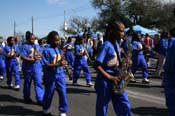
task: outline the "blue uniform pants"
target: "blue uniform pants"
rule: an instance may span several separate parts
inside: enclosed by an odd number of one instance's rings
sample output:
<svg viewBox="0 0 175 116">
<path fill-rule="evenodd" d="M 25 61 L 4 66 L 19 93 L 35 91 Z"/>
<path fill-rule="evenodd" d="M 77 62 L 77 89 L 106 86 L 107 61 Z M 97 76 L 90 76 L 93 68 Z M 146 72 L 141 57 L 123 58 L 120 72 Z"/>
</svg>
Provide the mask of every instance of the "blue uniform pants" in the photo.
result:
<svg viewBox="0 0 175 116">
<path fill-rule="evenodd" d="M 71 64 L 72 68 L 74 64 L 74 56 L 72 52 L 73 51 L 66 51 L 65 57 L 67 62 L 70 64 Z"/>
<path fill-rule="evenodd" d="M 65 113 L 68 111 L 68 103 L 66 93 L 66 86 L 65 75 L 64 73 L 60 73 L 55 75 L 52 73 L 47 73 L 43 80 L 44 80 L 45 90 L 45 92 L 43 100 L 43 108 L 44 110 L 48 110 L 50 107 L 54 93 L 55 88 L 55 86 L 58 93 L 59 97 L 59 105 L 58 110 Z"/>
<path fill-rule="evenodd" d="M 20 80 L 19 67 L 17 60 L 13 62 L 8 62 L 7 60 L 6 65 L 6 71 L 7 75 L 6 73 L 7 77 L 7 83 L 9 86 L 12 82 L 12 75 L 14 72 L 15 81 L 15 85 L 20 85 Z"/>
<path fill-rule="evenodd" d="M 141 66 L 142 71 L 143 75 L 142 73 L 143 77 L 143 78 L 147 78 L 148 76 L 147 65 L 146 61 L 144 57 L 144 55 L 136 55 L 132 57 L 132 63 L 133 61 L 132 68 L 131 69 L 133 74 L 135 74 L 139 66 L 140 68 Z"/>
<path fill-rule="evenodd" d="M 5 76 L 5 70 L 6 72 L 5 66 L 5 62 L 3 58 L 1 56 L 0 59 L 0 76 Z"/>
<path fill-rule="evenodd" d="M 77 81 L 79 77 L 81 71 L 82 69 L 85 77 L 86 77 L 86 81 L 87 83 L 91 82 L 91 77 L 90 72 L 88 68 L 88 65 L 78 64 L 74 64 L 74 68 L 73 79 L 73 83 L 77 83 Z M 76 63 L 76 62 L 75 61 L 75 63 Z"/>
<path fill-rule="evenodd" d="M 106 77 L 98 76 L 95 83 L 95 88 L 97 96 L 96 105 L 96 116 L 105 116 L 107 115 L 108 103 L 109 103 L 111 99 L 112 101 L 113 107 L 115 112 L 117 116 L 131 116 L 130 107 L 130 103 L 128 97 L 126 93 L 126 91 L 124 91 L 120 94 L 115 94 L 112 89 L 113 88 L 112 85 L 113 87 L 113 82 L 108 79 L 104 78 Z"/>
<path fill-rule="evenodd" d="M 168 108 L 168 111 L 169 115 L 167 116 L 174 116 L 175 114 L 175 80 L 173 80 L 172 76 L 169 78 L 172 78 L 172 82 L 171 80 L 169 81 L 166 80 L 167 77 L 164 77 L 164 87 L 166 102 L 166 104 Z"/>
<path fill-rule="evenodd" d="M 42 81 L 41 68 L 37 68 L 39 69 L 31 70 L 33 69 L 29 70 L 23 70 L 24 78 L 24 85 L 23 92 L 24 98 L 30 98 L 30 93 L 31 95 L 30 91 L 32 79 L 34 82 L 34 87 L 36 95 L 37 102 L 38 101 L 42 101 L 43 99 L 44 91 L 42 85 Z"/>
</svg>

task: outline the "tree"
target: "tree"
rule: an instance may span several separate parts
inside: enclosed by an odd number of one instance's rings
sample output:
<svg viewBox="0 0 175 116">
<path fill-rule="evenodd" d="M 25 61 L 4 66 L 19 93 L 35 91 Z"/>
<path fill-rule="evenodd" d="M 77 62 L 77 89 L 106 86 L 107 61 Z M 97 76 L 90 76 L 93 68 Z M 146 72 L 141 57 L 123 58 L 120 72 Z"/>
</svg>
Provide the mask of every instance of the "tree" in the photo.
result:
<svg viewBox="0 0 175 116">
<path fill-rule="evenodd" d="M 120 0 L 92 0 L 91 2 L 93 7 L 97 9 L 99 9 L 99 18 L 98 16 L 99 22 L 97 23 L 101 26 L 98 27 L 103 30 L 107 25 L 108 23 L 109 22 L 115 18 L 117 17 L 121 19 L 126 25 L 127 26 L 131 24 L 131 21 L 129 21 L 128 17 L 125 15 L 123 7 L 123 2 Z"/>
<path fill-rule="evenodd" d="M 77 34 L 80 32 L 85 30 L 84 29 L 88 27 L 89 24 L 90 26 L 90 20 L 87 18 L 75 16 L 73 17 L 69 20 L 69 21 L 67 29 L 65 32 L 65 33 L 69 35 L 70 34 L 74 34 L 72 35 Z M 64 32 L 64 26 L 62 25 L 60 30 L 63 32 Z"/>
<path fill-rule="evenodd" d="M 174 3 L 168 2 L 169 3 L 164 3 L 159 11 L 157 11 L 156 17 L 157 15 L 158 19 L 155 25 L 157 25 L 155 26 L 163 30 L 168 31 L 173 27 L 175 27 L 175 16 L 173 14 L 173 10 L 175 5 L 175 1 Z"/>
<path fill-rule="evenodd" d="M 169 30 L 169 28 L 174 27 L 175 27 L 175 15 L 173 18 L 173 10 L 175 5 L 175 1 L 162 1 L 164 2 L 157 0 L 93 0 L 91 1 L 93 6 L 93 7 L 99 10 L 99 17 L 98 24 L 100 25 L 99 28 L 101 28 L 101 29 L 106 26 L 107 22 L 116 17 L 118 17 L 123 21 L 126 26 L 127 27 L 131 26 L 135 24 L 139 24 L 146 27 L 150 27 L 151 28 L 156 27 L 163 30 Z"/>
</svg>

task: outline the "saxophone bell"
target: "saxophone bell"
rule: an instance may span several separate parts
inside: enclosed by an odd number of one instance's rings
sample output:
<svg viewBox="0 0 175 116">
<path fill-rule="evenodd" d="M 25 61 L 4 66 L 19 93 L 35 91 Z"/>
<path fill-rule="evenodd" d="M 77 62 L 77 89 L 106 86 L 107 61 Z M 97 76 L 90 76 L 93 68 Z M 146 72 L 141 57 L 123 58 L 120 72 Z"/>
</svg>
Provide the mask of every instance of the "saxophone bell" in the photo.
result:
<svg viewBox="0 0 175 116">
<path fill-rule="evenodd" d="M 119 83 L 115 84 L 117 83 L 114 83 L 113 88 L 113 92 L 116 94 L 121 94 L 128 84 L 131 79 L 134 79 L 134 74 L 133 76 L 132 72 L 121 72 L 120 75 L 121 79 Z"/>
</svg>

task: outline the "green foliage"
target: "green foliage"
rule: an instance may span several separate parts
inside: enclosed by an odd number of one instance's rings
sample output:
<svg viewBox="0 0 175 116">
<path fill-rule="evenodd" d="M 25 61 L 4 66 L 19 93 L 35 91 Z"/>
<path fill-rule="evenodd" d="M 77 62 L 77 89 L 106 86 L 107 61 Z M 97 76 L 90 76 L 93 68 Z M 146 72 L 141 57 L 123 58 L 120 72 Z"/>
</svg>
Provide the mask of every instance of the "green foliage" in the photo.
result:
<svg viewBox="0 0 175 116">
<path fill-rule="evenodd" d="M 86 28 L 89 23 L 90 22 L 88 18 L 81 17 L 75 16 L 73 17 L 69 20 L 69 21 L 67 29 L 65 32 L 67 34 L 76 34 L 81 31 L 82 31 Z M 64 26 L 62 26 L 60 30 L 64 32 Z"/>
<path fill-rule="evenodd" d="M 0 35 L 0 39 L 3 39 L 2 35 L 1 37 Z"/>
<path fill-rule="evenodd" d="M 99 17 L 98 24 L 101 26 L 98 28 L 103 29 L 107 23 L 108 22 L 114 18 L 118 17 L 125 23 L 126 27 L 130 26 L 136 23 L 146 27 L 155 27 L 164 30 L 169 30 L 169 28 L 175 27 L 175 15 L 173 18 L 173 11 L 175 4 L 175 2 L 167 2 L 169 1 L 164 2 L 157 0 L 92 0 L 91 2 L 93 7 L 99 10 Z"/>
<path fill-rule="evenodd" d="M 160 0 L 91 0 L 92 6 L 96 9 L 98 10 L 98 17 L 95 18 L 90 21 L 88 18 L 79 17 L 75 16 L 70 19 L 67 30 L 65 32 L 67 34 L 76 34 L 81 31 L 84 31 L 87 27 L 87 25 L 90 25 L 91 29 L 92 32 L 100 31 L 104 32 L 106 27 L 108 23 L 109 22 L 115 18 L 117 18 L 121 19 L 124 23 L 126 27 L 127 27 L 131 26 L 135 24 L 139 24 L 145 27 L 152 28 L 156 27 L 157 28 L 161 30 L 166 30 L 167 32 L 170 28 L 175 27 L 175 16 L 173 15 L 173 11 L 175 4 L 175 2 L 171 2 L 165 1 L 167 2 L 163 2 Z M 60 30 L 64 32 L 64 26 L 62 24 L 62 28 Z"/>
</svg>

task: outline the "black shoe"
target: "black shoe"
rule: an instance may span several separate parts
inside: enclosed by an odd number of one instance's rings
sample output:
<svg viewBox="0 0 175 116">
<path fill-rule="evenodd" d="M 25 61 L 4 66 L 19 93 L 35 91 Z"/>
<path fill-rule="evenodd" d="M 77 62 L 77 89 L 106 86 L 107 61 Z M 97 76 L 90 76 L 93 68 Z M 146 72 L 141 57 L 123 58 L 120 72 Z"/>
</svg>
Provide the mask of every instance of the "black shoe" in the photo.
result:
<svg viewBox="0 0 175 116">
<path fill-rule="evenodd" d="M 11 89 L 13 88 L 13 84 L 12 83 L 8 85 L 8 88 Z"/>
<path fill-rule="evenodd" d="M 50 112 L 48 113 L 44 113 L 43 111 L 43 116 L 53 116 Z"/>
<path fill-rule="evenodd" d="M 28 104 L 32 104 L 33 102 L 31 98 L 24 98 L 24 103 Z"/>
<path fill-rule="evenodd" d="M 73 86 L 78 86 L 78 84 L 77 83 L 73 83 Z"/>
<path fill-rule="evenodd" d="M 42 106 L 43 106 L 43 101 L 37 101 L 37 105 Z"/>
</svg>

